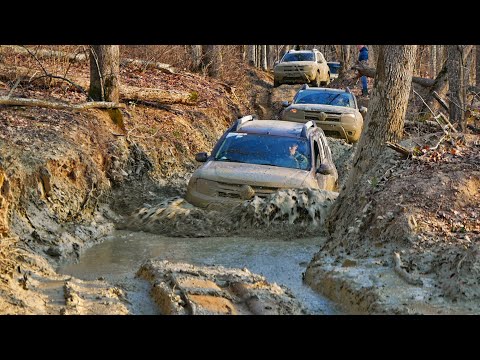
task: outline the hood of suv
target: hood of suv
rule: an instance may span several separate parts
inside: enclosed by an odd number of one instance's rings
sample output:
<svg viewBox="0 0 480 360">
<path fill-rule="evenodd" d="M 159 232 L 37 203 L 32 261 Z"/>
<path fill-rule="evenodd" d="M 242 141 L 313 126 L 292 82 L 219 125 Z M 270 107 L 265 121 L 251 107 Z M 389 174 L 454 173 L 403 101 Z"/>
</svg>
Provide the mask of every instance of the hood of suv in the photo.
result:
<svg viewBox="0 0 480 360">
<path fill-rule="evenodd" d="M 197 178 L 233 184 L 246 184 L 254 186 L 262 186 L 284 188 L 301 188 L 306 186 L 305 181 L 310 172 L 305 170 L 295 169 L 265 165 L 216 161 L 209 161 L 195 172 L 193 176 Z"/>
<path fill-rule="evenodd" d="M 304 111 L 311 111 L 331 113 L 354 114 L 355 114 L 356 109 L 348 107 L 341 106 L 337 106 L 318 104 L 291 104 L 287 109 L 291 109 L 293 108 Z"/>
</svg>

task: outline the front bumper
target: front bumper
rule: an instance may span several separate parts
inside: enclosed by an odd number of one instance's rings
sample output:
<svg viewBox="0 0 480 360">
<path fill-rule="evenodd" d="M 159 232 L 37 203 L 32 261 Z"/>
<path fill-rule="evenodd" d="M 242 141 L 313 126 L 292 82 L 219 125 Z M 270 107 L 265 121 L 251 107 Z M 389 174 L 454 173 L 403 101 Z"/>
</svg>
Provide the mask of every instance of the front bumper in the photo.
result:
<svg viewBox="0 0 480 360">
<path fill-rule="evenodd" d="M 290 71 L 288 72 L 282 72 L 274 73 L 275 80 L 278 82 L 283 83 L 301 83 L 310 82 L 314 80 L 316 75 L 314 72 L 291 71 Z"/>
</svg>

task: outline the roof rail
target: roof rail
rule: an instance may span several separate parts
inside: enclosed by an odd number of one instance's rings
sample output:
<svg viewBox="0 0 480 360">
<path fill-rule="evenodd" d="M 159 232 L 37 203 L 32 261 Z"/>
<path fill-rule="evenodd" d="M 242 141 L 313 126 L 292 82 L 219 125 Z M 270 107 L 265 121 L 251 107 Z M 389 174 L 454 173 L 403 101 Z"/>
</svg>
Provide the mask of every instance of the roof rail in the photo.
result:
<svg viewBox="0 0 480 360">
<path fill-rule="evenodd" d="M 304 124 L 303 129 L 302 127 L 301 137 L 306 137 L 308 129 L 312 127 L 316 127 L 316 123 L 311 120 Z"/>
<path fill-rule="evenodd" d="M 255 115 L 250 115 L 244 116 L 240 118 L 237 120 L 236 121 L 232 128 L 232 131 L 236 131 L 245 123 L 249 121 L 258 120 L 258 119 L 257 115 L 253 114 Z"/>
<path fill-rule="evenodd" d="M 309 88 L 308 84 L 304 84 L 301 88 L 300 90 L 304 90 Z"/>
</svg>

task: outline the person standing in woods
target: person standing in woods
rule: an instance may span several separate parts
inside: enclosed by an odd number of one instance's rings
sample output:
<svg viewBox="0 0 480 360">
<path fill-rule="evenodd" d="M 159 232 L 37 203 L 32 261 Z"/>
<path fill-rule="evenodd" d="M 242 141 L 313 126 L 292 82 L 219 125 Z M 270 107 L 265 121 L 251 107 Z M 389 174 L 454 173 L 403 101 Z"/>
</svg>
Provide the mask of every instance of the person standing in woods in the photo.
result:
<svg viewBox="0 0 480 360">
<path fill-rule="evenodd" d="M 358 62 L 366 67 L 367 65 L 368 67 L 368 48 L 364 45 L 357 45 L 359 52 Z M 362 95 L 368 95 L 368 84 L 366 75 L 361 77 L 362 89 Z"/>
</svg>

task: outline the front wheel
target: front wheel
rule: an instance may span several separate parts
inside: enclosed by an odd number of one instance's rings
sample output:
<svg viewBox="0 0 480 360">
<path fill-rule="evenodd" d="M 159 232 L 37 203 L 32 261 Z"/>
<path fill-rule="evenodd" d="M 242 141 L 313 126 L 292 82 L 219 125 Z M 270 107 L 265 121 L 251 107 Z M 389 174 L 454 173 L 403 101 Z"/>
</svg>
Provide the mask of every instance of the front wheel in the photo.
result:
<svg viewBox="0 0 480 360">
<path fill-rule="evenodd" d="M 274 78 L 274 82 L 273 87 L 277 87 L 281 85 L 280 82 L 275 79 Z"/>
<path fill-rule="evenodd" d="M 320 87 L 321 85 L 320 78 L 320 74 L 317 72 L 315 79 L 311 82 L 311 85 L 315 87 Z"/>
</svg>

